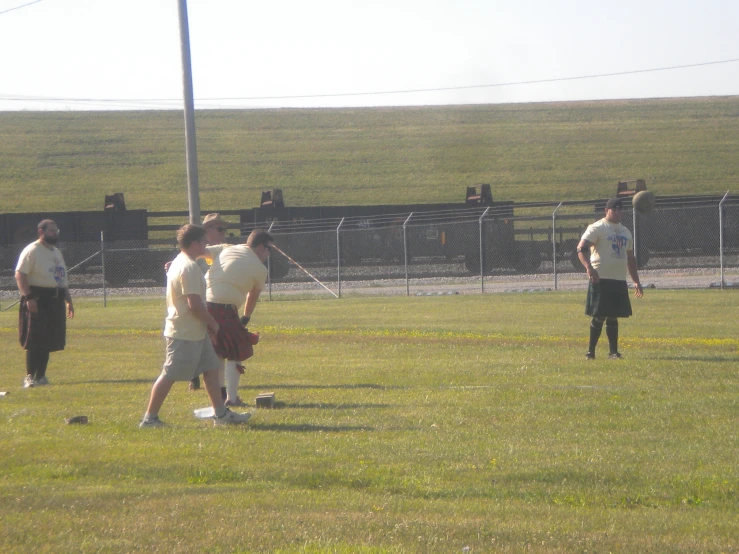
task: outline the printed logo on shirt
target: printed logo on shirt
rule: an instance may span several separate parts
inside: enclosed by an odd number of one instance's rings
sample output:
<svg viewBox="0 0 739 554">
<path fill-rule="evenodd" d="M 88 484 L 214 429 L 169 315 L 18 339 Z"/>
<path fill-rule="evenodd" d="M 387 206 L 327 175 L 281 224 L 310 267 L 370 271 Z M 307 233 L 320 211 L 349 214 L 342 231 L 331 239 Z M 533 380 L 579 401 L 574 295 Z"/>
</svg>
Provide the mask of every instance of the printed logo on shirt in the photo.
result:
<svg viewBox="0 0 739 554">
<path fill-rule="evenodd" d="M 55 258 L 55 267 L 51 268 L 50 271 L 58 287 L 64 286 L 66 279 L 66 272 L 64 267 L 60 258 Z"/>
<path fill-rule="evenodd" d="M 612 252 L 615 257 L 620 258 L 625 255 L 625 248 L 628 242 L 628 238 L 626 236 L 616 235 L 612 235 L 607 237 L 607 238 L 611 243 Z"/>
</svg>

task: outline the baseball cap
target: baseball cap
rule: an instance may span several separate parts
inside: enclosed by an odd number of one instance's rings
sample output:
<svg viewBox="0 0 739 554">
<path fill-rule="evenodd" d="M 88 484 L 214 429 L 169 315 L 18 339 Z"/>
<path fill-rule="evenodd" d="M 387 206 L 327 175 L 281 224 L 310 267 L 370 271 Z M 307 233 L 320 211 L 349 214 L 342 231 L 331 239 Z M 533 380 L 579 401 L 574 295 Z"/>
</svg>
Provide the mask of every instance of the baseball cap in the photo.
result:
<svg viewBox="0 0 739 554">
<path fill-rule="evenodd" d="M 607 204 L 605 209 L 622 209 L 623 207 L 623 200 L 619 198 L 613 198 L 608 200 Z"/>
<path fill-rule="evenodd" d="M 222 219 L 219 213 L 212 213 L 206 215 L 203 219 L 203 226 L 211 226 L 219 223 L 225 226 L 229 223 Z"/>
</svg>

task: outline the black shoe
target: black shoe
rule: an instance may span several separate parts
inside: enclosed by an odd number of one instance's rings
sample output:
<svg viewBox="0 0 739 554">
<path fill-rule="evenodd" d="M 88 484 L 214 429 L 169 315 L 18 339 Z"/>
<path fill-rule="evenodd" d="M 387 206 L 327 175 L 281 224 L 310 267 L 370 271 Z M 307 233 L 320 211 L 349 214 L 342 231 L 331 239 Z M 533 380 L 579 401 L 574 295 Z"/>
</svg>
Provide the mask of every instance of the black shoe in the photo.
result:
<svg viewBox="0 0 739 554">
<path fill-rule="evenodd" d="M 189 388 L 190 391 L 196 391 L 200 389 L 201 385 L 199 377 L 196 377 L 190 381 Z"/>
<path fill-rule="evenodd" d="M 622 355 L 618 352 L 613 352 L 609 354 L 609 359 L 621 359 L 622 357 Z"/>
<path fill-rule="evenodd" d="M 594 360 L 595 358 L 595 353 L 590 351 L 588 351 L 585 356 L 586 359 L 589 360 Z"/>
</svg>

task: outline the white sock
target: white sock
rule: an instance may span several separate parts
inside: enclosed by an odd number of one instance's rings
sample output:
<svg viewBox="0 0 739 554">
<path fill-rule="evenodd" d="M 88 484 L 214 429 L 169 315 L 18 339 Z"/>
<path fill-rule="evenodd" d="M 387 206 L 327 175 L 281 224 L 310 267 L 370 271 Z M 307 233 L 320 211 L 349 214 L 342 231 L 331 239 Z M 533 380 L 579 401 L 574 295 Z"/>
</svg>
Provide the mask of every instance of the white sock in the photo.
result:
<svg viewBox="0 0 739 554">
<path fill-rule="evenodd" d="M 238 362 L 228 360 L 225 365 L 225 375 L 227 395 L 227 399 L 234 402 L 238 396 L 238 387 L 240 378 L 240 374 L 237 369 Z"/>
</svg>

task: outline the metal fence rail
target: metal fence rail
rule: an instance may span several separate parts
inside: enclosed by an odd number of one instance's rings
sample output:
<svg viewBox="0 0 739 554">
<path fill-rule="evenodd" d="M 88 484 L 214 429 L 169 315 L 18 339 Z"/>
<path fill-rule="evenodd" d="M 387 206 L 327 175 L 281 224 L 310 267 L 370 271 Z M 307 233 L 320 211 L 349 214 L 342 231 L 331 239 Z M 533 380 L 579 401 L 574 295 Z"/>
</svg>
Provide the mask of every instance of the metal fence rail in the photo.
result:
<svg viewBox="0 0 739 554">
<path fill-rule="evenodd" d="M 290 294 L 318 293 L 330 297 L 361 291 L 366 294 L 479 293 L 520 288 L 552 289 L 584 287 L 583 269 L 574 250 L 586 226 L 603 216 L 603 211 L 578 203 L 529 205 L 514 216 L 511 208 L 480 208 L 295 222 L 272 222 L 270 229 L 277 246 L 301 265 L 302 269 L 275 253 L 269 262 L 269 294 L 276 292 Z M 703 286 L 734 287 L 739 279 L 739 200 L 726 194 L 720 202 L 671 203 L 666 201 L 646 215 L 625 209 L 622 222 L 633 232 L 639 269 L 651 280 L 677 287 Z M 68 263 L 70 285 L 77 295 L 129 301 L 144 298 L 163 298 L 164 264 L 178 254 L 173 240 L 137 240 L 108 242 L 103 235 L 99 242 L 59 244 Z M 12 270 L 0 276 L 0 298 L 5 308 L 18 297 Z M 232 243 L 243 242 L 245 237 L 232 237 Z M 316 283 L 318 279 L 330 292 Z"/>
</svg>

